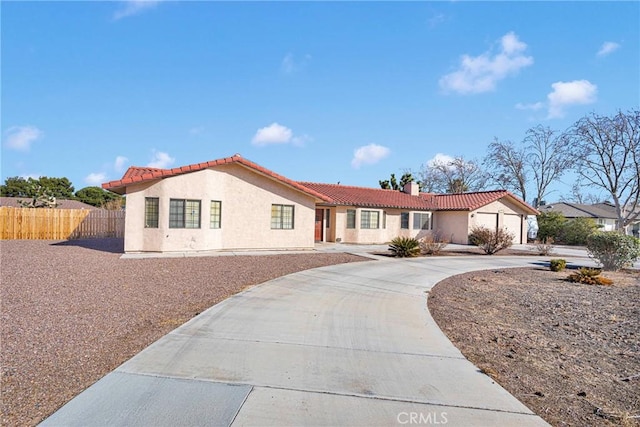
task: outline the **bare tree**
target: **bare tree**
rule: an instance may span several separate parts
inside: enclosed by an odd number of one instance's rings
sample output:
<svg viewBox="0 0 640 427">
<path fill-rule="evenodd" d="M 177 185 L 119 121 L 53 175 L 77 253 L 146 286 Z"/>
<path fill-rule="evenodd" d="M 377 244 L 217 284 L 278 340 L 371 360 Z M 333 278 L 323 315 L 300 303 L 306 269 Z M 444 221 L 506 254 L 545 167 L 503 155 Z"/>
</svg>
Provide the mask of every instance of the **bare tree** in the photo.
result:
<svg viewBox="0 0 640 427">
<path fill-rule="evenodd" d="M 594 204 L 602 202 L 601 198 L 591 193 L 585 193 L 582 186 L 578 180 L 572 186 L 570 195 L 564 195 L 560 197 L 560 201 L 572 203 L 583 204 Z"/>
<path fill-rule="evenodd" d="M 436 159 L 424 165 L 420 173 L 420 180 L 423 190 L 428 192 L 451 193 L 460 193 L 470 191 L 478 191 L 484 188 L 486 181 L 486 175 L 479 163 L 473 160 L 466 160 L 463 156 L 458 156 L 451 159 Z"/>
<path fill-rule="evenodd" d="M 589 186 L 601 189 L 611 196 L 618 220 L 616 229 L 626 232 L 627 226 L 636 221 L 640 216 L 640 111 L 634 110 L 626 113 L 620 112 L 611 117 L 592 114 L 581 119 L 566 133 L 566 137 L 576 154 L 575 170 Z"/>
<path fill-rule="evenodd" d="M 527 156 L 524 147 L 517 147 L 512 141 L 501 141 L 495 138 L 488 148 L 488 153 L 483 162 L 485 168 L 494 172 L 489 175 L 489 179 L 500 187 L 512 191 L 517 194 L 526 202 L 526 187 L 528 175 L 527 168 Z"/>
<path fill-rule="evenodd" d="M 541 200 L 543 200 L 547 193 L 549 185 L 560 178 L 563 174 L 571 165 L 568 148 L 568 145 L 565 140 L 565 135 L 549 128 L 539 125 L 528 130 L 525 137 L 524 142 L 526 154 L 526 162 L 533 176 L 536 185 L 535 192 L 534 207 L 538 208 Z"/>
</svg>

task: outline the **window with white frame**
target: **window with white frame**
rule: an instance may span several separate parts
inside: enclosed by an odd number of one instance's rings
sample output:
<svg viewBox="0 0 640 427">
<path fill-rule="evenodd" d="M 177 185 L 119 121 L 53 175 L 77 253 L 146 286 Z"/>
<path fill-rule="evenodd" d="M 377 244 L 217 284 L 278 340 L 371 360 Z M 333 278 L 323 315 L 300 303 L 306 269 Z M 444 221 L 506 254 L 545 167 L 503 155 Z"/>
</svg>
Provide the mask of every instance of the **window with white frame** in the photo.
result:
<svg viewBox="0 0 640 427">
<path fill-rule="evenodd" d="M 273 204 L 271 210 L 271 229 L 294 229 L 294 205 L 287 205 Z"/>
<path fill-rule="evenodd" d="M 431 213 L 426 213 L 416 212 L 413 216 L 413 229 L 418 230 L 420 229 L 427 230 L 431 229 Z"/>
<path fill-rule="evenodd" d="M 169 228 L 200 228 L 200 222 L 201 204 L 200 200 L 176 199 L 170 199 L 169 222 Z"/>
<path fill-rule="evenodd" d="M 378 211 L 363 210 L 361 213 L 361 229 L 378 229 L 380 225 L 380 212 Z"/>
</svg>

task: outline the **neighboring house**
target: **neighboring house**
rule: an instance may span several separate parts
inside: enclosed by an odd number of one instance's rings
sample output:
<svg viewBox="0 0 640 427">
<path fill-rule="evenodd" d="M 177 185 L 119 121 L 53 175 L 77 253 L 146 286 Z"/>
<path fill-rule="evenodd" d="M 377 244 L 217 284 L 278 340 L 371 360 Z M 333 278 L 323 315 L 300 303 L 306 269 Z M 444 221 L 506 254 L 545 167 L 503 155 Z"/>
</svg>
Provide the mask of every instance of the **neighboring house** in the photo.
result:
<svg viewBox="0 0 640 427">
<path fill-rule="evenodd" d="M 450 195 L 420 194 L 416 183 L 409 183 L 403 191 L 292 181 L 235 154 L 227 158 L 170 169 L 130 167 L 121 179 L 103 184 L 103 188 L 126 196 L 125 252 L 266 249 L 311 249 L 317 241 L 331 242 L 383 244 L 398 236 L 420 237 L 430 231 L 438 231 L 442 237 L 454 243 L 468 243 L 469 230 L 475 225 L 485 225 L 492 228 L 505 227 L 514 234 L 516 243 L 526 243 L 527 216 L 538 212 L 507 191 L 496 191 Z"/>
<path fill-rule="evenodd" d="M 101 209 L 96 207 L 76 200 L 60 199 L 56 199 L 57 204 L 56 209 L 81 209 L 96 210 Z M 16 207 L 20 208 L 23 207 L 18 201 L 30 202 L 32 199 L 28 197 L 0 197 L 0 206 L 9 207 Z"/>
<path fill-rule="evenodd" d="M 617 218 L 614 207 L 603 203 L 589 205 L 564 202 L 557 202 L 555 203 L 547 204 L 539 207 L 539 211 L 543 213 L 555 212 L 560 213 L 567 219 L 586 218 L 590 218 L 594 220 L 601 230 L 606 231 L 612 231 L 616 229 L 617 222 Z"/>
<path fill-rule="evenodd" d="M 558 202 L 539 207 L 540 212 L 559 212 L 569 219 L 573 219 L 582 217 L 591 218 L 599 225 L 601 230 L 606 231 L 612 231 L 617 229 L 618 220 L 615 206 L 607 202 L 598 203 L 589 205 L 563 202 Z M 640 216 L 638 219 L 627 226 L 627 233 L 640 238 Z"/>
</svg>

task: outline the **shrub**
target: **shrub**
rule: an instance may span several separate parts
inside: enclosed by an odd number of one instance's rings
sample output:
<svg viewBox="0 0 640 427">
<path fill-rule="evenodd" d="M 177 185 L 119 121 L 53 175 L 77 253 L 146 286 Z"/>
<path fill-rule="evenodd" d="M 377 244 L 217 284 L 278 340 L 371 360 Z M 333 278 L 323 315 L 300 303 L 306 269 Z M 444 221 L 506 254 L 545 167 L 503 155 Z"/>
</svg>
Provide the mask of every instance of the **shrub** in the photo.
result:
<svg viewBox="0 0 640 427">
<path fill-rule="evenodd" d="M 469 238 L 470 243 L 479 247 L 487 254 L 491 255 L 503 249 L 510 247 L 513 243 L 514 235 L 510 233 L 505 229 L 501 228 L 494 231 L 486 227 L 481 226 L 477 226 L 472 228 Z"/>
<path fill-rule="evenodd" d="M 449 242 L 441 237 L 439 232 L 431 233 L 426 235 L 419 240 L 420 249 L 423 254 L 432 255 L 436 255 L 447 246 Z"/>
<path fill-rule="evenodd" d="M 601 264 L 604 270 L 616 271 L 626 266 L 631 265 L 640 258 L 640 239 L 617 232 L 596 232 L 589 236 L 587 240 L 587 248 L 589 256 Z"/>
<path fill-rule="evenodd" d="M 554 247 L 553 245 L 554 241 L 554 237 L 546 237 L 544 240 L 536 242 L 536 248 L 537 252 L 541 255 L 551 255 L 553 252 Z"/>
<path fill-rule="evenodd" d="M 566 266 L 566 260 L 562 259 L 551 259 L 550 262 L 550 270 L 556 272 L 558 272 L 564 270 Z"/>
<path fill-rule="evenodd" d="M 560 230 L 559 240 L 568 245 L 585 245 L 589 236 L 599 229 L 597 223 L 591 218 L 576 218 L 571 220 L 570 220 L 563 224 Z"/>
<path fill-rule="evenodd" d="M 544 241 L 550 237 L 557 240 L 558 236 L 560 236 L 562 229 L 567 220 L 562 213 L 551 211 L 553 212 L 544 212 L 537 216 L 538 230 L 537 237 L 540 241 Z"/>
<path fill-rule="evenodd" d="M 567 277 L 568 281 L 576 283 L 581 283 L 591 285 L 602 285 L 607 286 L 613 284 L 613 280 L 602 276 L 600 276 L 602 270 L 594 268 L 588 268 L 582 267 L 577 272 L 573 273 Z"/>
<path fill-rule="evenodd" d="M 418 240 L 414 238 L 406 237 L 395 237 L 391 242 L 389 249 L 395 257 L 414 257 L 420 254 L 420 245 Z"/>
</svg>

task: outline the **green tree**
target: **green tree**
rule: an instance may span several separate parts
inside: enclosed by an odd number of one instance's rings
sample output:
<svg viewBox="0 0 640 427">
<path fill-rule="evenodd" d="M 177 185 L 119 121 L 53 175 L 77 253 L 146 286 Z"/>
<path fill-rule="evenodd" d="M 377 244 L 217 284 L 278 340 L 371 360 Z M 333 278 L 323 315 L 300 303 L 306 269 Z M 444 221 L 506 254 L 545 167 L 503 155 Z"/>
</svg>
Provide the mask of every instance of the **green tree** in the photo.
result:
<svg viewBox="0 0 640 427">
<path fill-rule="evenodd" d="M 582 217 L 584 218 L 574 218 L 576 219 L 566 221 L 563 225 L 560 231 L 560 236 L 558 236 L 558 240 L 567 245 L 585 245 L 590 235 L 598 230 L 598 224 L 591 218 Z"/>
<path fill-rule="evenodd" d="M 64 177 L 60 178 L 41 176 L 38 180 L 39 184 L 50 194 L 59 199 L 74 199 L 74 187 L 68 178 Z"/>
<path fill-rule="evenodd" d="M 34 197 L 34 189 L 32 185 L 29 181 L 34 179 L 32 178 L 26 179 L 22 177 L 12 177 L 5 179 L 5 184 L 0 186 L 0 195 L 4 197 Z"/>
<path fill-rule="evenodd" d="M 400 179 L 399 184 L 394 174 L 392 173 L 389 180 L 379 180 L 379 184 L 382 189 L 389 189 L 402 191 L 407 183 L 415 181 L 415 180 L 411 172 L 405 172 Z M 420 182 L 417 183 L 420 185 Z"/>
<path fill-rule="evenodd" d="M 4 185 L 0 186 L 0 195 L 7 197 L 27 197 L 31 198 L 39 196 L 43 194 L 60 199 L 74 199 L 74 188 L 70 181 L 65 177 L 61 178 L 52 178 L 44 176 L 37 179 L 31 178 L 26 179 L 21 177 L 15 177 L 7 178 Z"/>
<path fill-rule="evenodd" d="M 99 187 L 95 186 L 89 186 L 91 187 L 86 187 L 79 190 L 75 193 L 75 197 L 80 201 L 87 204 L 98 207 L 103 207 L 113 201 L 122 199 L 122 197 L 114 193 L 105 190 Z"/>
<path fill-rule="evenodd" d="M 537 237 L 542 243 L 550 237 L 555 240 L 559 239 L 562 230 L 567 220 L 562 213 L 556 212 L 544 212 L 537 216 L 538 227 Z"/>
</svg>

